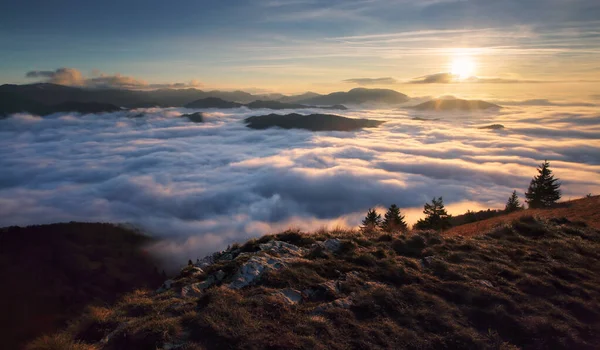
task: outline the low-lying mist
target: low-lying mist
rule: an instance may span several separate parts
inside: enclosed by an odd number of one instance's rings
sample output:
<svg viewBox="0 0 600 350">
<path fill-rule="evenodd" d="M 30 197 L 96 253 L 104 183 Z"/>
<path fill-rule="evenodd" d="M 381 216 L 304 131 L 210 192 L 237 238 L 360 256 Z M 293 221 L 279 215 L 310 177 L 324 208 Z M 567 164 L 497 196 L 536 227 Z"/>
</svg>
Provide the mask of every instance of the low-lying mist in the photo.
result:
<svg viewBox="0 0 600 350">
<path fill-rule="evenodd" d="M 193 123 L 179 115 L 196 111 L 182 108 L 127 111 L 95 115 L 57 114 L 41 118 L 21 113 L 0 121 L 0 226 L 40 224 L 67 221 L 94 221 L 130 223 L 165 240 L 154 249 L 164 257 L 176 255 L 178 264 L 222 248 L 229 244 L 292 227 L 310 230 L 326 226 L 357 226 L 369 207 L 386 207 L 393 202 L 405 210 L 410 223 L 419 217 L 423 203 L 435 196 L 442 196 L 452 214 L 460 214 L 468 209 L 501 208 L 514 188 L 522 195 L 541 160 L 548 159 L 557 177 L 561 178 L 564 200 L 600 192 L 600 116 L 595 108 L 583 106 L 526 106 L 507 106 L 499 111 L 474 113 L 451 112 L 441 113 L 407 110 L 348 110 L 335 114 L 386 121 L 381 127 L 352 132 L 317 132 L 278 129 L 254 130 L 244 127 L 243 119 L 252 115 L 268 114 L 273 111 L 251 111 L 245 108 L 206 111 L 205 123 Z M 504 129 L 479 129 L 493 124 L 502 124 Z M 300 113 L 323 112 L 308 109 L 295 111 Z"/>
</svg>

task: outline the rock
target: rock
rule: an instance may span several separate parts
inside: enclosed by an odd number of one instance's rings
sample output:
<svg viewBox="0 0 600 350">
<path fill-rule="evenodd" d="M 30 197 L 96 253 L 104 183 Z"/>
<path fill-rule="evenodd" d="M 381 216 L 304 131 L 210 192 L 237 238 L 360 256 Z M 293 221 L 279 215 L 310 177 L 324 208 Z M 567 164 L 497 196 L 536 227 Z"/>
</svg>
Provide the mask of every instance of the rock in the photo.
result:
<svg viewBox="0 0 600 350">
<path fill-rule="evenodd" d="M 219 259 L 220 260 L 226 261 L 230 261 L 233 260 L 233 255 L 230 253 L 226 253 L 222 255 Z"/>
<path fill-rule="evenodd" d="M 490 281 L 481 279 L 480 280 L 476 280 L 478 283 L 489 288 L 494 288 L 494 286 Z"/>
<path fill-rule="evenodd" d="M 325 290 L 325 291 L 334 295 L 336 295 L 340 292 L 340 288 L 339 281 L 335 281 L 331 280 L 326 282 L 319 284 L 319 287 Z"/>
<path fill-rule="evenodd" d="M 338 239 L 329 239 L 325 241 L 324 240 L 323 244 L 326 249 L 330 251 L 335 252 L 339 251 L 341 247 L 341 241 Z"/>
<path fill-rule="evenodd" d="M 195 284 L 188 285 L 183 287 L 180 293 L 181 297 L 197 297 L 201 295 L 204 288 L 202 288 L 202 283 L 193 283 Z"/>
<path fill-rule="evenodd" d="M 205 268 L 215 263 L 215 258 L 214 253 L 213 255 L 209 255 L 205 257 L 202 259 L 197 259 L 196 263 L 193 265 L 200 268 Z"/>
<path fill-rule="evenodd" d="M 183 287 L 181 292 L 181 296 L 199 296 L 202 291 L 223 280 L 225 276 L 225 274 L 221 269 L 214 274 L 210 275 L 202 282 L 196 283 Z"/>
<path fill-rule="evenodd" d="M 425 257 L 421 260 L 421 264 L 423 268 L 429 267 L 435 258 L 434 256 L 427 256 L 429 257 Z"/>
<path fill-rule="evenodd" d="M 261 276 L 265 271 L 276 270 L 283 268 L 285 265 L 283 259 L 274 257 L 259 256 L 255 255 L 242 265 L 238 271 L 233 277 L 233 281 L 227 286 L 232 289 L 239 289 L 249 285 Z"/>
<path fill-rule="evenodd" d="M 288 288 L 277 291 L 271 295 L 280 296 L 287 304 L 292 305 L 296 304 L 302 301 L 302 293 L 299 291 L 294 289 Z"/>
<path fill-rule="evenodd" d="M 329 309 L 337 307 L 339 308 L 348 309 L 353 305 L 353 302 L 350 296 L 345 298 L 341 298 L 329 303 L 327 303 L 320 305 L 313 310 L 311 314 L 320 314 L 324 312 Z"/>
<path fill-rule="evenodd" d="M 289 255 L 298 257 L 303 255 L 308 251 L 305 249 L 286 242 L 280 241 L 270 241 L 259 245 L 260 249 L 263 251 L 271 253 L 275 253 L 279 255 Z"/>
<path fill-rule="evenodd" d="M 218 270 L 215 274 L 215 276 L 217 280 L 217 281 L 221 281 L 223 280 L 225 276 L 225 272 L 221 270 Z"/>
<path fill-rule="evenodd" d="M 361 280 L 360 277 L 360 273 L 356 271 L 351 271 L 347 273 L 346 274 L 343 279 L 347 281 L 355 279 L 356 280 Z"/>
<path fill-rule="evenodd" d="M 161 287 L 156 290 L 157 293 L 161 293 L 166 291 L 170 289 L 171 289 L 172 285 L 175 281 L 174 281 L 170 279 L 163 282 L 163 283 Z"/>
</svg>

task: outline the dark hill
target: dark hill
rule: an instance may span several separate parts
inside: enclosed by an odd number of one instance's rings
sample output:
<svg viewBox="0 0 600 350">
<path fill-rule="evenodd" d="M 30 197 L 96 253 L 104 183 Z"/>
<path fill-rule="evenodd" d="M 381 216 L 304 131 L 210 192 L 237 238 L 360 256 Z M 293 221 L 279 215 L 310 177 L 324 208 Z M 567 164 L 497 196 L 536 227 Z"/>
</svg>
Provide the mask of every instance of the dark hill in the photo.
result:
<svg viewBox="0 0 600 350">
<path fill-rule="evenodd" d="M 458 110 L 465 111 L 484 110 L 494 108 L 502 108 L 499 106 L 494 104 L 479 100 L 446 99 L 437 99 L 425 102 L 411 108 L 419 110 L 446 111 Z"/>
<path fill-rule="evenodd" d="M 372 127 L 376 127 L 383 123 L 382 121 L 363 119 L 353 119 L 335 115 L 323 114 L 302 115 L 295 113 L 284 115 L 272 114 L 260 116 L 255 116 L 244 119 L 248 127 L 255 129 L 264 129 L 274 127 L 279 127 L 285 129 L 305 129 L 313 131 L 349 131 Z"/>
<path fill-rule="evenodd" d="M 285 103 L 277 101 L 270 101 L 258 100 L 247 104 L 245 106 L 251 109 L 272 109 L 276 110 L 285 109 L 295 109 L 308 108 L 309 106 L 304 105 L 300 104 L 290 103 Z"/>
<path fill-rule="evenodd" d="M 132 293 L 113 306 L 85 313 L 64 333 L 38 340 L 33 345 L 55 342 L 66 348 L 78 343 L 100 349 L 140 349 L 173 348 L 173 344 L 189 349 L 544 349 L 597 349 L 600 338 L 600 231 L 558 216 L 547 220 L 523 216 L 473 238 L 441 236 L 431 231 L 414 231 L 410 235 L 340 231 L 309 234 L 293 231 L 263 237 L 209 256 L 184 269 L 155 292 Z"/>
<path fill-rule="evenodd" d="M 271 109 L 275 110 L 290 109 L 317 108 L 326 109 L 332 109 L 343 110 L 348 109 L 342 105 L 338 105 L 322 107 L 311 106 L 293 103 L 286 103 L 277 101 L 259 100 L 244 104 L 226 101 L 222 99 L 213 97 L 200 99 L 185 105 L 186 108 L 222 108 L 220 109 L 238 108 L 244 106 L 250 109 Z"/>
<path fill-rule="evenodd" d="M 394 90 L 386 89 L 378 89 L 356 88 L 346 92 L 335 92 L 327 95 L 323 95 L 297 101 L 297 103 L 313 105 L 364 104 L 362 103 L 396 104 L 400 104 L 409 100 L 408 96 L 405 95 Z"/>
<path fill-rule="evenodd" d="M 122 109 L 114 105 L 105 103 L 89 102 L 65 102 L 60 104 L 50 106 L 49 108 L 53 113 L 58 112 L 76 112 L 84 114 L 91 113 L 95 113 L 112 112 L 119 111 Z"/>
<path fill-rule="evenodd" d="M 10 92 L 4 92 L 0 91 L 0 117 L 16 113 L 29 113 L 41 116 L 59 112 L 97 113 L 108 112 L 112 112 L 121 110 L 120 108 L 112 104 L 93 102 L 65 102 L 54 105 L 49 105 L 29 99 L 18 94 Z"/>
<path fill-rule="evenodd" d="M 278 99 L 277 101 L 288 103 L 294 103 L 300 101 L 320 96 L 322 95 L 317 93 L 311 92 L 307 92 L 302 94 L 289 96 L 285 96 Z"/>
<path fill-rule="evenodd" d="M 237 108 L 243 106 L 242 104 L 234 102 L 226 101 L 222 99 L 215 97 L 208 97 L 206 98 L 200 99 L 192 102 L 185 105 L 186 108 L 219 108 L 223 109 L 232 108 Z"/>
<path fill-rule="evenodd" d="M 2 283 L 0 290 L 0 337 L 3 349 L 19 349 L 20 344 L 44 333 L 53 332 L 65 326 L 66 322 L 82 312 L 88 305 L 103 305 L 114 302 L 121 295 L 139 288 L 156 288 L 164 278 L 157 272 L 154 261 L 141 250 L 145 245 L 151 242 L 150 238 L 130 229 L 108 224 L 70 223 L 24 227 L 11 227 L 0 229 L 0 279 Z"/>
<path fill-rule="evenodd" d="M 189 114 L 185 114 L 181 115 L 182 118 L 186 118 L 195 123 L 200 123 L 204 122 L 204 116 L 202 112 L 195 112 L 197 113 Z"/>
</svg>

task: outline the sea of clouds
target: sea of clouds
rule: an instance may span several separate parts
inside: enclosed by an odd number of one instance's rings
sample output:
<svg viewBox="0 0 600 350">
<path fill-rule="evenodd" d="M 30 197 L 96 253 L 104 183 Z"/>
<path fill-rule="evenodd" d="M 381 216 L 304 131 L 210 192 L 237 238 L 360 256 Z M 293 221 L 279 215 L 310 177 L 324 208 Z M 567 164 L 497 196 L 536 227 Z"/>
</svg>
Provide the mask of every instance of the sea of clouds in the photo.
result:
<svg viewBox="0 0 600 350">
<path fill-rule="evenodd" d="M 317 132 L 278 129 L 254 130 L 245 127 L 244 118 L 273 112 L 246 109 L 206 110 L 206 123 L 192 123 L 179 115 L 196 111 L 181 108 L 136 110 L 94 115 L 57 114 L 41 118 L 26 114 L 17 114 L 0 121 L 0 226 L 39 224 L 67 221 L 96 221 L 129 223 L 164 239 L 157 250 L 166 256 L 174 254 L 183 262 L 223 248 L 229 244 L 294 227 L 306 230 L 339 226 L 357 226 L 369 207 L 382 208 L 394 203 L 403 208 L 409 222 L 414 222 L 421 214 L 423 204 L 435 196 L 442 196 L 451 213 L 459 214 L 469 209 L 502 208 L 514 188 L 521 197 L 540 162 L 548 158 L 557 177 L 561 179 L 564 200 L 600 192 L 600 115 L 594 106 L 534 106 L 516 103 L 499 111 L 475 113 L 437 113 L 408 110 L 354 109 L 338 113 L 346 116 L 387 121 L 381 127 L 353 132 Z M 501 123 L 505 130 L 485 130 L 478 127 Z M 319 111 L 308 109 L 295 112 L 308 113 Z M 440 119 L 423 121 L 413 117 Z"/>
</svg>

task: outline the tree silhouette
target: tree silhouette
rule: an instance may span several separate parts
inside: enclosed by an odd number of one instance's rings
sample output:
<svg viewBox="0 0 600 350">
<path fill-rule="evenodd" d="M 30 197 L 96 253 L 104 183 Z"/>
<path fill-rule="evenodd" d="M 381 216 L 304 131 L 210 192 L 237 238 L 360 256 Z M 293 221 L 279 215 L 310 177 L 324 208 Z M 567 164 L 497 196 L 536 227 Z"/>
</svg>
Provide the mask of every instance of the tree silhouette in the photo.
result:
<svg viewBox="0 0 600 350">
<path fill-rule="evenodd" d="M 392 204 L 384 215 L 384 219 L 381 225 L 382 229 L 387 232 L 402 231 L 407 231 L 408 227 L 405 221 L 405 216 L 401 214 L 400 209 L 394 204 Z"/>
<path fill-rule="evenodd" d="M 447 214 L 444 206 L 442 196 L 437 199 L 433 198 L 431 204 L 427 203 L 424 205 L 424 209 L 423 213 L 427 216 L 423 219 L 419 219 L 417 223 L 414 226 L 415 229 L 423 230 L 428 229 L 439 230 L 443 230 L 448 228 L 452 226 L 450 220 L 451 220 L 451 216 Z"/>
<path fill-rule="evenodd" d="M 518 196 L 516 190 L 515 190 L 509 198 L 506 204 L 505 208 L 505 212 L 509 213 L 523 209 L 523 206 L 520 204 Z"/>
<path fill-rule="evenodd" d="M 561 197 L 560 184 L 557 179 L 555 179 L 549 167 L 549 163 L 546 159 L 538 169 L 538 175 L 533 178 L 526 193 L 525 194 L 527 202 L 530 208 L 540 208 L 549 207 L 556 203 Z"/>
<path fill-rule="evenodd" d="M 361 228 L 368 231 L 373 230 L 380 226 L 381 224 L 381 215 L 376 212 L 375 210 L 370 208 L 367 213 L 366 217 L 363 219 L 362 224 L 363 225 Z"/>
</svg>

